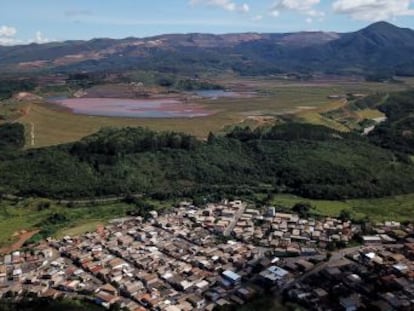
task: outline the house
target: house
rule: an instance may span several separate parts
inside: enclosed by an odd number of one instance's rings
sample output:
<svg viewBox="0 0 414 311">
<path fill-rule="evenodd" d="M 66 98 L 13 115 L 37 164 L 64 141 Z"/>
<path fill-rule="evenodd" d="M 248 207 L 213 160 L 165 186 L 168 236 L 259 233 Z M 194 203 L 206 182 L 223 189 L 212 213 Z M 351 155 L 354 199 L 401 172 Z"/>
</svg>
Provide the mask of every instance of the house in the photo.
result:
<svg viewBox="0 0 414 311">
<path fill-rule="evenodd" d="M 106 284 L 102 286 L 97 290 L 97 292 L 102 291 L 103 291 L 111 295 L 116 296 L 117 294 L 117 289 L 111 285 L 110 284 Z"/>
<path fill-rule="evenodd" d="M 244 287 L 237 290 L 236 295 L 240 297 L 241 298 L 246 301 L 252 299 L 255 295 L 256 291 L 250 288 L 246 288 Z"/>
<path fill-rule="evenodd" d="M 205 305 L 206 302 L 204 298 L 198 295 L 196 295 L 194 294 L 187 298 L 187 301 L 191 303 L 192 306 L 196 309 L 202 309 Z"/>
<path fill-rule="evenodd" d="M 303 271 L 309 271 L 313 269 L 314 268 L 314 264 L 310 262 L 303 259 L 301 259 L 297 261 L 296 264 L 302 272 Z"/>
<path fill-rule="evenodd" d="M 407 273 L 409 272 L 409 268 L 406 264 L 400 263 L 393 265 L 393 269 L 398 273 L 402 275 Z"/>
<path fill-rule="evenodd" d="M 261 277 L 265 284 L 269 284 L 272 285 L 279 284 L 283 281 L 289 276 L 289 272 L 277 266 L 271 266 L 265 270 L 260 273 L 259 276 Z"/>
<path fill-rule="evenodd" d="M 233 285 L 237 285 L 241 283 L 241 281 L 242 277 L 238 274 L 233 272 L 234 271 L 227 270 L 222 273 L 222 276 Z"/>
<path fill-rule="evenodd" d="M 105 308 L 109 308 L 110 306 L 118 301 L 119 301 L 119 297 L 114 296 L 104 291 L 99 291 L 95 296 L 95 302 L 100 305 L 104 306 Z"/>
<path fill-rule="evenodd" d="M 340 304 L 345 311 L 354 311 L 358 310 L 361 304 L 360 300 L 360 296 L 358 294 L 354 294 L 352 295 L 344 298 L 340 298 Z"/>
<path fill-rule="evenodd" d="M 206 280 L 202 280 L 204 281 L 201 281 L 196 284 L 195 285 L 197 289 L 201 292 L 202 292 L 208 289 L 209 285 L 209 281 L 208 283 Z"/>
<path fill-rule="evenodd" d="M 381 237 L 377 236 L 363 236 L 362 238 L 364 246 L 365 245 L 378 245 L 382 243 L 382 241 Z"/>
</svg>

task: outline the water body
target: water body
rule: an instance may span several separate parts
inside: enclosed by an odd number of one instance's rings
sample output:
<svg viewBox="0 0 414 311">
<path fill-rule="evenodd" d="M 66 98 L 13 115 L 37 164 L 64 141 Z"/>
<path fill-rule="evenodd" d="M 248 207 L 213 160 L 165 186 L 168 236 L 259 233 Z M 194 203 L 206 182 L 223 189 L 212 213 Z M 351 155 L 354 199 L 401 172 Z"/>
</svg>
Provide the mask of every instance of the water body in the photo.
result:
<svg viewBox="0 0 414 311">
<path fill-rule="evenodd" d="M 210 115 L 212 113 L 195 104 L 185 104 L 178 100 L 172 99 L 128 99 L 106 98 L 71 98 L 69 99 L 55 99 L 50 101 L 70 109 L 73 113 L 78 114 L 99 116 L 120 117 L 143 118 L 186 118 L 201 117 Z"/>
<path fill-rule="evenodd" d="M 201 90 L 193 92 L 196 95 L 205 98 L 213 99 L 222 98 L 231 98 L 239 97 L 243 96 L 239 93 L 234 92 L 230 91 L 220 90 Z"/>
</svg>

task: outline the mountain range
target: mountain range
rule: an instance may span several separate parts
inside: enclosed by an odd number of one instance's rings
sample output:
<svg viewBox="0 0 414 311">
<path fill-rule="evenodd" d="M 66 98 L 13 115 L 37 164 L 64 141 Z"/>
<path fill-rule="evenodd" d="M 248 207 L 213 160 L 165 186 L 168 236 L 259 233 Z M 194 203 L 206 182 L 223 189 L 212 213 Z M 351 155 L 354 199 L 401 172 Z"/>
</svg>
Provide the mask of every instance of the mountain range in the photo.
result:
<svg viewBox="0 0 414 311">
<path fill-rule="evenodd" d="M 128 70 L 132 69 L 151 70 L 192 75 L 200 72 L 231 71 L 244 75 L 256 75 L 295 72 L 311 73 L 315 72 L 341 74 L 367 74 L 414 75 L 414 30 L 405 28 L 401 28 L 385 22 L 378 22 L 358 31 L 349 33 L 319 32 L 307 32 L 276 34 L 247 33 L 218 35 L 194 33 L 161 35 L 149 38 L 95 39 L 88 41 L 71 41 L 13 46 L 0 46 L 0 72 L 60 72 L 67 73 L 83 71 L 91 72 Z"/>
</svg>

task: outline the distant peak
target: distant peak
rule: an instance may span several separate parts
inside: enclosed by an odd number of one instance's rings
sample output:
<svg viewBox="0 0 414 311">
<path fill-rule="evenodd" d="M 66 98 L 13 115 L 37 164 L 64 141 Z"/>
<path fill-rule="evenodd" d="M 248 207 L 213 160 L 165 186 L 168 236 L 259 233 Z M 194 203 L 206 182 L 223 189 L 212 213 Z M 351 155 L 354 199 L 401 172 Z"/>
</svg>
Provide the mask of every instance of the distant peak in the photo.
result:
<svg viewBox="0 0 414 311">
<path fill-rule="evenodd" d="M 401 29 L 395 25 L 385 21 L 379 21 L 381 22 L 377 22 L 370 25 L 364 29 L 362 30 L 380 30 L 378 31 L 387 30 L 394 30 Z"/>
</svg>

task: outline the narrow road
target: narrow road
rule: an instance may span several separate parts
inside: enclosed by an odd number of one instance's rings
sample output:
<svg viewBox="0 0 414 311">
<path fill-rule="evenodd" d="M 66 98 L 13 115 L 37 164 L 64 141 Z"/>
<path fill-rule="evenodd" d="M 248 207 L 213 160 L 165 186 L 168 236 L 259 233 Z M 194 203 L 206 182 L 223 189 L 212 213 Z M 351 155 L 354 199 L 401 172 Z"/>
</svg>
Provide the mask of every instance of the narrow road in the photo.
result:
<svg viewBox="0 0 414 311">
<path fill-rule="evenodd" d="M 233 219 L 227 228 L 224 230 L 223 235 L 226 236 L 230 236 L 230 235 L 240 218 L 243 214 L 247 206 L 245 203 L 242 203 L 242 205 L 240 209 L 238 210 Z"/>
<path fill-rule="evenodd" d="M 276 291 L 280 293 L 292 286 L 304 280 L 308 277 L 314 274 L 318 273 L 327 267 L 332 266 L 337 262 L 343 260 L 345 256 L 349 255 L 357 251 L 362 247 L 360 246 L 356 246 L 358 247 L 354 247 L 343 249 L 333 252 L 331 258 L 326 262 L 321 263 L 317 265 L 311 270 L 301 275 L 301 276 L 286 284 Z"/>
<path fill-rule="evenodd" d="M 124 196 L 118 196 L 103 198 L 90 199 L 80 200 L 62 200 L 56 201 L 60 204 L 65 204 L 63 205 L 71 204 L 78 205 L 99 204 L 103 204 L 116 203 L 126 198 L 125 194 Z M 143 197 L 143 194 L 135 194 L 131 195 L 131 196 L 138 199 Z"/>
<path fill-rule="evenodd" d="M 31 142 L 31 146 L 34 147 L 35 145 L 35 126 L 33 122 L 30 123 L 31 128 L 30 133 Z"/>
</svg>

